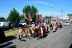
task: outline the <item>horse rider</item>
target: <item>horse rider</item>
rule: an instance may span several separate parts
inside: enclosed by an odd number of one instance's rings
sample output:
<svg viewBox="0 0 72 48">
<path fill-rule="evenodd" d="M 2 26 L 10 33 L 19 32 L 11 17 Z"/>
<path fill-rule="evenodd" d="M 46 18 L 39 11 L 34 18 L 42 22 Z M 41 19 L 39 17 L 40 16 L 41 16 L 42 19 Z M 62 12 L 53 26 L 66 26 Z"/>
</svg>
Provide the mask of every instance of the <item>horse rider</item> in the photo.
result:
<svg viewBox="0 0 72 48">
<path fill-rule="evenodd" d="M 53 32 L 56 32 L 56 22 L 54 22 L 53 25 Z"/>
<path fill-rule="evenodd" d="M 41 21 L 38 25 L 38 26 L 41 30 L 41 33 L 43 37 L 43 28 L 42 27 L 43 25 Z"/>
<path fill-rule="evenodd" d="M 34 21 L 31 26 L 32 26 L 33 29 L 35 26 Z"/>
<path fill-rule="evenodd" d="M 18 36 L 20 40 L 21 38 L 19 37 L 23 37 L 22 30 L 22 29 L 23 28 L 19 27 L 19 32 Z"/>
</svg>

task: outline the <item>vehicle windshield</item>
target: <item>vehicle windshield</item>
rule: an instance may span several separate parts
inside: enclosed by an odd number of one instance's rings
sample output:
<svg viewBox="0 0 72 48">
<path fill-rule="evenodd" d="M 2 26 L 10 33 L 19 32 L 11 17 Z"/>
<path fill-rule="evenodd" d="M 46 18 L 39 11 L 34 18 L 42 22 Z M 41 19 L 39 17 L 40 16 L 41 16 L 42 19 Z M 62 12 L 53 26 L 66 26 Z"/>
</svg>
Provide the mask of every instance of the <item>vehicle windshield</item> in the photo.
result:
<svg viewBox="0 0 72 48">
<path fill-rule="evenodd" d="M 68 23 L 70 22 L 65 22 Z"/>
<path fill-rule="evenodd" d="M 26 22 L 22 22 L 20 23 L 24 23 Z"/>
</svg>

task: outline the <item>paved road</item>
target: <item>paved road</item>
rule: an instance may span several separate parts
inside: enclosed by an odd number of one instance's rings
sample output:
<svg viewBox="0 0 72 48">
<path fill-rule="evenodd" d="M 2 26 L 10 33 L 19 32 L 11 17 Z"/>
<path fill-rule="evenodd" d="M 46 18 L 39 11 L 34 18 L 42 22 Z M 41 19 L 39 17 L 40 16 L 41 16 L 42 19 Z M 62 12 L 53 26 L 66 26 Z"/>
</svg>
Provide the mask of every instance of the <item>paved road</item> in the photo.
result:
<svg viewBox="0 0 72 48">
<path fill-rule="evenodd" d="M 7 47 L 12 48 L 69 48 L 72 42 L 72 24 L 69 26 L 63 26 L 63 28 L 62 29 L 58 29 L 57 32 L 53 33 L 51 30 L 47 37 L 42 39 L 41 41 L 41 39 L 37 41 L 37 39 L 36 38 L 29 40 L 26 41 L 26 42 L 23 40 L 18 40 L 17 38 L 13 40 L 11 40 L 1 45 L 0 46 L 3 47 L 3 46 L 7 48 Z"/>
</svg>

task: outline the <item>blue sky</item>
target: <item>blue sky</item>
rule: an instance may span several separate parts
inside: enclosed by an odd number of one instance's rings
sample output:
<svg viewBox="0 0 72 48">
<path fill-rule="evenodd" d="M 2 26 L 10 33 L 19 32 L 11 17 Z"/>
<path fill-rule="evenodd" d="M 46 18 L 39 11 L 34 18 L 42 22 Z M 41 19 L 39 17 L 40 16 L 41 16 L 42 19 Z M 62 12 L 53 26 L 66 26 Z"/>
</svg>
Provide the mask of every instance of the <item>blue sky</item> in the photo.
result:
<svg viewBox="0 0 72 48">
<path fill-rule="evenodd" d="M 66 16 L 67 16 L 68 13 L 72 13 L 71 10 L 72 12 L 72 0 L 0 0 L 0 17 L 2 17 L 7 18 L 10 11 L 13 7 L 17 9 L 16 10 L 21 14 L 23 14 L 22 11 L 23 7 L 27 5 L 33 6 L 31 5 L 33 5 L 38 9 L 38 13 L 44 15 L 42 16 L 51 15 L 51 13 L 55 16 L 60 16 L 63 14 L 61 13 L 62 11 L 61 12 L 62 8 L 64 10 L 64 14 L 63 15 Z M 50 7 L 52 3 L 53 8 L 51 10 Z M 9 5 L 11 6 L 8 6 Z"/>
</svg>

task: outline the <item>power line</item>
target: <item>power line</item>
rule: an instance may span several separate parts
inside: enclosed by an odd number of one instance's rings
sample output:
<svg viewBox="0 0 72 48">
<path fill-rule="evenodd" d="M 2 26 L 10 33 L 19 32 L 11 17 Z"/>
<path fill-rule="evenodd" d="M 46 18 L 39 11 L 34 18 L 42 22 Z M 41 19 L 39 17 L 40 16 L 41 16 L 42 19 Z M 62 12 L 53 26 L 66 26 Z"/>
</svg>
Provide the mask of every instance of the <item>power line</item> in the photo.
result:
<svg viewBox="0 0 72 48">
<path fill-rule="evenodd" d="M 52 2 L 48 0 L 47 1 L 53 4 L 62 9 L 63 8 L 59 6 Z"/>
<path fill-rule="evenodd" d="M 63 18 L 63 13 L 64 13 L 62 8 L 62 20 Z"/>
<path fill-rule="evenodd" d="M 0 5 L 4 5 L 7 6 L 12 7 L 23 8 L 18 6 L 7 5 L 9 4 L 4 4 L 0 3 Z"/>
<path fill-rule="evenodd" d="M 53 16 L 52 8 L 54 8 L 52 4 L 52 2 L 50 6 L 51 12 L 51 16 Z"/>
</svg>

